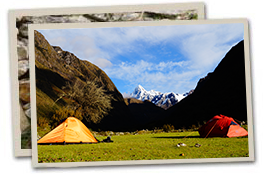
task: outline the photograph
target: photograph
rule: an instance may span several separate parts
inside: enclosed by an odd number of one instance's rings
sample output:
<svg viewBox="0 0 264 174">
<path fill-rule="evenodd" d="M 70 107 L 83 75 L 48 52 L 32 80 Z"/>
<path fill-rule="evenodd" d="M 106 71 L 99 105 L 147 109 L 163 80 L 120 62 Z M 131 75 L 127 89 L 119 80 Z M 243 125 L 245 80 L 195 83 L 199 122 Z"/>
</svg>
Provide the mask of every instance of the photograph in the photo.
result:
<svg viewBox="0 0 264 174">
<path fill-rule="evenodd" d="M 29 25 L 29 41 L 31 102 L 37 104 L 31 106 L 33 167 L 56 167 L 147 164 L 182 163 L 237 161 L 254 161 L 253 135 L 249 47 L 248 32 L 248 24 L 246 19 L 229 19 L 223 20 L 190 21 L 128 22 L 77 24 L 39 24 Z"/>
<path fill-rule="evenodd" d="M 127 5 L 127 6 L 121 5 L 117 6 L 72 8 L 37 9 L 19 10 L 11 10 L 9 13 L 10 25 L 11 33 L 10 38 L 13 43 L 11 46 L 12 54 L 11 58 L 14 63 L 12 63 L 13 77 L 13 107 L 17 111 L 13 111 L 14 123 L 14 128 L 15 156 L 31 156 L 31 117 L 30 86 L 28 44 L 28 24 L 66 23 L 84 23 L 105 22 L 136 21 L 148 21 L 171 20 L 191 20 L 204 19 L 204 3 L 168 3 L 170 4 Z"/>
</svg>

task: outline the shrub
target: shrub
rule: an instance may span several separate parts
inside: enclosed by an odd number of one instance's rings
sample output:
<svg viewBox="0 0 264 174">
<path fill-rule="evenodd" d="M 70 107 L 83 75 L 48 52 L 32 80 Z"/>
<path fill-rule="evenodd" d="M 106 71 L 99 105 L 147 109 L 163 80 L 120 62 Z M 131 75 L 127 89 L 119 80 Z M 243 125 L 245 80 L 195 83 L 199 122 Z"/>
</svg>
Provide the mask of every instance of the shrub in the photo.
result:
<svg viewBox="0 0 264 174">
<path fill-rule="evenodd" d="M 97 123 L 99 123 L 102 119 L 109 111 L 111 108 L 112 110 L 111 101 L 113 99 L 112 95 L 106 94 L 106 92 L 103 88 L 103 86 L 99 86 L 99 81 L 100 80 L 96 79 L 93 81 L 87 81 L 85 84 L 76 82 L 75 84 L 71 85 L 69 83 L 63 88 L 66 89 L 67 94 L 66 92 L 62 95 L 67 97 L 71 100 L 70 105 L 70 107 L 74 110 L 75 110 L 79 109 L 82 114 L 83 118 L 88 122 Z"/>
<path fill-rule="evenodd" d="M 193 131 L 197 131 L 198 130 L 200 126 L 198 125 L 192 124 L 192 126 L 190 126 L 190 130 Z"/>
<path fill-rule="evenodd" d="M 170 124 L 166 124 L 164 125 L 163 125 L 162 129 L 164 130 L 162 131 L 169 132 L 174 130 L 174 126 Z"/>
<path fill-rule="evenodd" d="M 103 136 L 108 136 L 108 133 L 104 131 L 101 131 L 97 133 L 100 135 Z"/>
<path fill-rule="evenodd" d="M 147 132 L 144 130 L 139 130 L 141 131 L 137 131 L 137 134 L 145 134 Z"/>
<path fill-rule="evenodd" d="M 163 129 L 159 129 L 155 128 L 153 131 L 153 133 L 162 133 L 163 131 Z"/>
<path fill-rule="evenodd" d="M 38 117 L 37 118 L 37 123 L 38 127 L 49 127 L 49 122 L 48 118 L 40 116 Z"/>
<path fill-rule="evenodd" d="M 128 132 L 123 133 L 126 135 L 130 135 L 132 133 Z"/>
</svg>

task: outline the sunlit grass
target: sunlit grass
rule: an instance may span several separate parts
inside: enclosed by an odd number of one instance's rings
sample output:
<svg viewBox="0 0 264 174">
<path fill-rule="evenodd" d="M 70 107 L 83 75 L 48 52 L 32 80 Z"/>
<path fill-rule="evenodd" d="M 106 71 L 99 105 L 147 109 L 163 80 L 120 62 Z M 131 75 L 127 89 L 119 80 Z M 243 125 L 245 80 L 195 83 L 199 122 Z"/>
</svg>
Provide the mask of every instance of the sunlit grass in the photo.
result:
<svg viewBox="0 0 264 174">
<path fill-rule="evenodd" d="M 198 132 L 194 132 L 190 134 L 190 132 L 180 132 L 178 133 L 164 133 L 152 134 L 134 135 L 112 136 L 113 143 L 84 144 L 64 145 L 38 145 L 38 159 L 39 163 L 50 162 L 71 162 L 94 161 L 108 161 L 131 160 L 145 160 L 168 159 L 214 158 L 239 157 L 248 157 L 249 154 L 248 149 L 248 137 L 234 138 L 199 138 Z M 184 147 L 177 147 L 178 142 L 188 145 Z M 201 144 L 201 147 L 195 147 L 196 142 L 197 143 Z M 101 140 L 106 137 L 100 137 Z M 185 154 L 182 157 L 181 154 Z M 184 137 L 189 135 L 191 136 Z"/>
</svg>

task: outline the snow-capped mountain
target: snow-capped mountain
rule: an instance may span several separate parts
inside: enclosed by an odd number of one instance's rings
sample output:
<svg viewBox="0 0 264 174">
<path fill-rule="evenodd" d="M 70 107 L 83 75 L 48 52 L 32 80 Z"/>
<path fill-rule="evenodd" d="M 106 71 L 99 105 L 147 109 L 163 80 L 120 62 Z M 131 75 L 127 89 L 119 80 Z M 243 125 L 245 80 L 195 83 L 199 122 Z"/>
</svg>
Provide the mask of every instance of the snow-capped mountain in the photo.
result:
<svg viewBox="0 0 264 174">
<path fill-rule="evenodd" d="M 158 92 L 153 90 L 147 91 L 140 85 L 138 85 L 131 94 L 131 97 L 144 101 L 144 100 L 148 100 L 157 105 L 165 109 L 166 109 L 174 105 L 179 102 L 184 98 L 193 92 L 193 90 L 184 94 L 177 94 L 173 92 L 165 93 Z"/>
</svg>

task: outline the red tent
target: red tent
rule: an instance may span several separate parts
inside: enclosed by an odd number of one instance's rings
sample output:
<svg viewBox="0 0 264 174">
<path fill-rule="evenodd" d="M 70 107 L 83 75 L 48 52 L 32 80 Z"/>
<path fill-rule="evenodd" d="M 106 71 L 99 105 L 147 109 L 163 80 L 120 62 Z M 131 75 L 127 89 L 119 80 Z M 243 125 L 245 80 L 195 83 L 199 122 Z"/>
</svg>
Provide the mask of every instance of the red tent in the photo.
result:
<svg viewBox="0 0 264 174">
<path fill-rule="evenodd" d="M 199 128 L 199 130 L 198 130 L 201 137 L 232 137 L 247 136 L 248 134 L 248 132 L 237 123 L 235 122 L 233 118 L 225 116 L 220 114 L 220 115 L 215 116 L 206 123 L 206 124 Z"/>
</svg>

